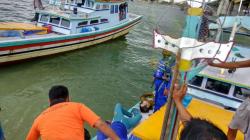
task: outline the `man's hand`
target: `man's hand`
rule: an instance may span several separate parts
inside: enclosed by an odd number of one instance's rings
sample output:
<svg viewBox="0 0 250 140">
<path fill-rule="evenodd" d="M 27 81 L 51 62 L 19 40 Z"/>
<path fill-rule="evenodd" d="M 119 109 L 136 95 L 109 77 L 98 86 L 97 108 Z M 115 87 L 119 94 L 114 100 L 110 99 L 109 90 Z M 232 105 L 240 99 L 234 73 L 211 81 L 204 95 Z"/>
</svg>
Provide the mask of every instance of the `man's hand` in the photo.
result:
<svg viewBox="0 0 250 140">
<path fill-rule="evenodd" d="M 168 96 L 169 92 L 169 90 L 167 89 L 165 89 L 163 94 L 164 96 Z"/>
<path fill-rule="evenodd" d="M 105 134 L 105 135 L 113 140 L 119 140 L 119 138 L 115 133 L 105 122 L 100 119 L 100 120 L 97 121 L 94 125 L 95 129 L 96 128 Z"/>
<path fill-rule="evenodd" d="M 182 100 L 184 97 L 186 93 L 187 89 L 187 85 L 185 84 L 181 86 L 181 87 L 180 89 L 178 84 L 176 84 L 174 88 L 173 97 L 174 101 L 177 102 L 182 102 Z"/>
<path fill-rule="evenodd" d="M 190 113 L 188 111 L 183 105 L 182 103 L 182 99 L 183 99 L 186 93 L 187 89 L 187 85 L 185 84 L 180 87 L 182 88 L 179 88 L 179 85 L 175 85 L 173 93 L 173 99 L 175 103 L 175 104 L 180 116 L 180 118 L 184 125 L 187 121 L 190 121 L 192 117 Z"/>
<path fill-rule="evenodd" d="M 207 61 L 208 65 L 216 67 L 230 69 L 241 68 L 250 67 L 250 59 L 247 60 L 234 62 L 217 63 L 213 63 L 213 60 L 209 60 Z"/>
<path fill-rule="evenodd" d="M 235 139 L 237 135 L 237 129 L 234 129 L 228 128 L 227 136 L 228 140 L 235 140 Z"/>
</svg>

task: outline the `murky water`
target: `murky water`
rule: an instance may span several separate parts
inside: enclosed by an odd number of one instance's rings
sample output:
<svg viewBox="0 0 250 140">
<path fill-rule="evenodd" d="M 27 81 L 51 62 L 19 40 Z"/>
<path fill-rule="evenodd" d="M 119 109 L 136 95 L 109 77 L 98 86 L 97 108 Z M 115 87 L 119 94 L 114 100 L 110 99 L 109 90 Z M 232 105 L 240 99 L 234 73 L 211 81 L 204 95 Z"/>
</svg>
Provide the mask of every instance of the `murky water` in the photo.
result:
<svg viewBox="0 0 250 140">
<path fill-rule="evenodd" d="M 152 31 L 158 25 L 163 32 L 167 32 L 173 36 L 179 36 L 183 27 L 184 13 L 174 6 L 161 5 L 153 3 L 138 1 L 128 3 L 130 12 L 144 16 L 141 24 L 137 26 L 128 34 L 124 37 L 94 46 L 88 49 L 79 50 L 51 57 L 41 58 L 22 63 L 0 68 L 0 106 L 2 110 L 0 113 L 0 118 L 7 140 L 20 140 L 24 139 L 35 117 L 48 106 L 48 91 L 52 85 L 61 84 L 65 85 L 69 88 L 71 97 L 73 101 L 85 103 L 104 119 L 111 119 L 113 115 L 113 111 L 114 105 L 118 102 L 122 103 L 125 107 L 130 107 L 138 101 L 140 95 L 151 90 L 152 75 L 153 69 L 149 62 L 160 58 L 160 50 L 155 50 L 151 48 L 152 42 Z M 0 21 L 28 21 L 32 18 L 34 13 L 33 9 L 32 0 L 0 0 Z M 93 135 L 95 130 L 89 128 Z"/>
</svg>

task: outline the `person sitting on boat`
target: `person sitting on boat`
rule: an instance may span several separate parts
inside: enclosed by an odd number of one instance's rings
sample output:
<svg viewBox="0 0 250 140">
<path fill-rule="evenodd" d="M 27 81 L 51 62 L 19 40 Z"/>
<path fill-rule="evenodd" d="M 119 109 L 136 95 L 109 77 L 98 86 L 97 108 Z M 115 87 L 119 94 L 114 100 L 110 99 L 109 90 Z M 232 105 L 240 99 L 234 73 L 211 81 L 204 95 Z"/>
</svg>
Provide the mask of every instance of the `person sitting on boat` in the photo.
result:
<svg viewBox="0 0 250 140">
<path fill-rule="evenodd" d="M 121 122 L 125 125 L 127 130 L 131 130 L 130 129 L 135 127 L 140 121 L 142 117 L 141 113 L 140 113 L 139 109 L 134 108 L 130 111 L 128 111 L 122 107 L 123 106 L 119 103 L 118 102 L 115 106 L 114 112 L 114 116 L 112 121 L 114 122 L 116 121 Z"/>
<path fill-rule="evenodd" d="M 127 140 L 127 136 L 128 130 L 129 130 L 135 127 L 140 121 L 142 117 L 142 116 L 140 112 L 138 109 L 134 108 L 130 111 L 128 111 L 122 107 L 123 106 L 119 103 L 117 103 L 114 110 L 114 115 L 113 119 L 111 123 L 107 121 L 106 122 L 113 130 L 119 137 L 122 140 Z M 97 131 L 97 140 L 103 140 L 107 139 L 107 137 L 103 132 Z"/>
<path fill-rule="evenodd" d="M 227 137 L 224 132 L 212 123 L 204 119 L 197 118 L 193 118 L 186 108 L 184 106 L 182 102 L 187 90 L 187 85 L 182 85 L 182 87 L 180 89 L 178 85 L 175 85 L 173 93 L 173 99 L 175 103 L 179 115 L 182 122 L 184 126 L 180 134 L 180 140 L 227 140 Z"/>
<path fill-rule="evenodd" d="M 170 88 L 171 84 L 171 67 L 167 67 L 165 62 L 169 55 L 169 52 L 165 51 L 163 51 L 163 59 L 160 60 L 158 64 L 157 69 L 154 73 L 154 84 L 155 90 L 154 88 L 155 93 L 155 97 L 154 102 L 155 100 L 154 108 L 154 112 L 158 110 L 166 103 L 167 99 L 168 92 Z"/>
<path fill-rule="evenodd" d="M 70 102 L 69 95 L 67 87 L 61 85 L 53 86 L 49 92 L 49 97 L 50 107 L 41 113 L 35 120 L 25 140 L 38 140 L 40 136 L 41 139 L 56 140 L 84 140 L 84 128 L 83 128 L 85 121 L 91 126 L 101 131 L 109 137 L 114 140 L 118 140 L 119 138 L 107 124 L 103 121 L 102 121 L 100 117 L 93 112 L 93 111 L 83 104 L 74 102 Z"/>
</svg>

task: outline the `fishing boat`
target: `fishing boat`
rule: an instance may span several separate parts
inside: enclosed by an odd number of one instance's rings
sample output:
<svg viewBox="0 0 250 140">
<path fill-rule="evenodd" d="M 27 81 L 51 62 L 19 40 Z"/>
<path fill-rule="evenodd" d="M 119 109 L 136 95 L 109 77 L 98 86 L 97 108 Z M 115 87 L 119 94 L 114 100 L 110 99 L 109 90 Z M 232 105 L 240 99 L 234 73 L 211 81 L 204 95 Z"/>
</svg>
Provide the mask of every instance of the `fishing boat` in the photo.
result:
<svg viewBox="0 0 250 140">
<path fill-rule="evenodd" d="M 188 89 L 188 93 L 193 96 L 203 100 L 205 100 L 209 102 L 212 102 L 225 108 L 234 110 L 238 108 L 242 101 L 247 97 L 243 96 L 250 93 L 250 80 L 245 75 L 249 74 L 250 68 L 243 68 L 231 70 L 224 69 L 222 68 L 218 68 L 210 66 L 206 66 L 198 75 L 191 79 L 188 83 L 189 88 Z M 243 61 L 249 59 L 250 59 L 248 55 L 250 51 L 248 48 L 238 47 L 236 47 L 230 54 L 228 60 L 232 61 Z"/>
<path fill-rule="evenodd" d="M 196 76 L 188 80 L 188 94 L 193 96 L 193 98 L 186 109 L 191 113 L 193 117 L 203 118 L 209 120 L 215 124 L 226 133 L 227 133 L 229 123 L 232 119 L 234 113 L 232 110 L 236 110 L 244 98 L 244 94 L 249 94 L 250 89 L 249 80 L 244 76 L 249 72 L 249 68 L 228 70 L 207 66 L 205 66 Z M 236 51 L 239 49 L 230 43 L 234 37 L 234 31 L 231 35 L 229 41 L 223 50 L 221 50 L 222 45 L 226 44 L 220 44 L 215 54 L 214 52 L 217 45 L 212 42 L 208 42 L 198 43 L 197 37 L 195 33 L 196 29 L 192 29 L 192 26 L 196 27 L 199 27 L 199 23 L 195 26 L 195 20 L 194 16 L 199 19 L 199 15 L 193 13 L 199 9 L 193 9 L 189 8 L 186 24 L 182 38 L 176 39 L 166 35 L 162 35 L 155 32 L 154 39 L 154 46 L 157 48 L 163 48 L 176 54 L 177 60 L 180 66 L 179 68 L 175 68 L 175 75 L 180 72 L 177 70 L 179 70 L 192 72 L 192 68 L 188 68 L 191 66 L 186 61 L 182 62 L 184 59 L 189 60 L 203 58 L 217 58 L 216 62 L 243 60 L 243 56 Z M 177 116 L 177 111 L 171 99 L 171 90 L 167 104 L 158 111 L 151 115 L 145 120 L 132 130 L 132 135 L 138 139 L 166 139 L 171 140 L 180 138 L 180 132 L 183 127 L 179 122 Z M 238 133 L 236 140 L 243 140 L 244 138 L 243 133 Z M 250 50 L 241 50 L 240 53 L 246 53 Z M 188 77 L 188 73 L 185 73 L 184 80 Z M 216 56 L 222 53 L 226 54 L 223 56 Z M 235 32 L 236 25 L 232 28 Z M 214 48 L 209 48 L 212 43 Z M 181 53 L 178 47 L 182 48 Z M 214 53 L 212 57 L 208 55 Z M 199 55 L 199 53 L 204 53 L 203 55 Z M 229 52 L 231 52 L 230 56 L 228 57 Z M 173 79 L 172 82 L 176 83 Z M 236 57 L 234 56 L 239 56 L 240 58 Z M 218 43 L 219 40 L 215 41 Z"/>
<path fill-rule="evenodd" d="M 195 117 L 204 118 L 213 122 L 218 126 L 225 132 L 227 133 L 228 125 L 232 118 L 235 111 L 246 97 L 245 98 L 244 94 L 250 94 L 250 83 L 249 79 L 245 76 L 250 70 L 249 68 L 238 69 L 232 72 L 229 70 L 208 66 L 206 66 L 199 74 L 192 78 L 188 83 L 188 88 L 187 95 L 193 97 L 187 108 L 190 113 Z M 151 109 L 148 113 L 141 113 L 142 117 L 140 123 L 136 127 L 129 131 L 128 138 L 132 140 L 145 139 L 160 139 L 163 119 L 164 119 L 164 113 L 166 109 L 166 106 L 163 106 L 160 110 L 154 113 Z M 240 61 L 250 58 L 246 56 L 250 53 L 250 49 L 242 47 L 236 47 L 230 54 L 228 60 L 235 59 L 236 58 Z M 243 140 L 244 135 L 240 132 L 237 136 L 237 140 Z M 130 108 L 130 112 L 134 108 L 140 109 L 138 102 L 137 104 Z M 177 136 L 178 140 L 180 129 Z M 180 124 L 178 127 L 182 127 Z M 238 54 L 241 53 L 241 55 Z"/>
<path fill-rule="evenodd" d="M 213 31 L 216 30 L 221 29 L 224 31 L 222 32 L 231 33 L 232 31 L 233 26 L 237 26 L 236 33 L 237 34 L 239 35 L 250 36 L 250 10 L 249 8 L 250 2 L 246 0 L 243 0 L 242 2 L 239 0 L 233 0 L 229 2 L 230 1 L 225 0 L 221 0 L 217 12 L 217 16 L 219 16 L 219 17 L 216 22 L 217 23 L 210 23 L 209 25 L 209 29 Z M 241 7 L 241 5 L 245 5 L 244 6 L 242 11 L 238 11 L 238 15 L 235 15 L 235 11 L 233 11 L 234 7 L 239 6 Z"/>
<path fill-rule="evenodd" d="M 49 6 L 44 9 L 36 10 L 33 22 L 29 23 L 0 22 L 0 63 L 3 63 L 21 60 L 38 57 L 60 53 L 83 48 L 110 40 L 125 35 L 137 24 L 141 21 L 142 16 L 128 13 L 128 2 L 124 0 L 66 0 L 64 3 L 53 0 L 49 0 Z"/>
<path fill-rule="evenodd" d="M 188 9 L 185 26 L 182 37 L 178 39 L 173 38 L 167 35 L 163 35 L 156 31 L 154 31 L 154 48 L 159 48 L 167 50 L 176 55 L 176 65 L 174 68 L 172 83 L 177 82 L 177 78 L 181 73 L 180 82 L 188 83 L 188 94 L 193 96 L 191 101 L 187 106 L 187 110 L 195 117 L 203 118 L 212 122 L 226 133 L 228 129 L 228 126 L 234 114 L 233 110 L 235 110 L 244 99 L 244 95 L 245 93 L 249 94 L 250 90 L 249 80 L 246 76 L 250 68 L 233 70 L 227 70 L 203 65 L 201 59 L 205 60 L 211 58 L 215 59 L 220 62 L 242 60 L 246 59 L 245 54 L 249 55 L 249 50 L 245 50 L 241 48 L 234 47 L 233 38 L 231 36 L 228 43 L 220 43 L 218 40 L 213 42 L 201 42 L 197 39 L 198 37 L 197 29 L 199 29 L 201 17 L 203 12 L 202 8 L 192 7 Z M 132 129 L 128 135 L 128 138 L 132 140 L 159 140 L 171 140 L 180 138 L 180 132 L 183 127 L 178 119 L 177 111 L 172 99 L 173 89 L 173 84 L 172 85 L 169 92 L 167 104 L 154 113 L 151 111 L 147 113 L 142 113 L 142 118 L 140 123 L 136 127 Z M 188 75 L 197 67 L 200 66 L 200 62 L 202 66 L 199 72 L 193 76 Z M 238 133 L 236 140 L 243 140 L 244 137 L 242 133 Z M 197 65 L 192 65 L 194 59 L 201 61 L 196 61 Z M 139 103 L 138 103 L 131 108 L 139 108 Z"/>
<path fill-rule="evenodd" d="M 173 3 L 176 4 L 183 4 L 187 3 L 192 4 L 193 7 L 200 7 L 202 4 L 203 0 L 198 0 L 194 1 L 190 0 L 159 0 L 159 2 Z M 209 3 L 213 3 L 217 1 L 218 0 L 204 0 L 204 2 Z"/>
<path fill-rule="evenodd" d="M 232 29 L 233 25 L 234 27 L 234 22 L 237 21 L 238 21 L 237 23 L 238 29 L 236 33 L 237 34 L 241 35 L 250 36 L 250 16 L 248 15 L 244 16 L 239 16 L 236 20 L 236 16 L 228 16 L 224 17 L 224 16 L 218 18 L 219 23 L 223 24 L 221 25 L 220 25 L 216 23 L 212 23 L 209 25 L 209 29 L 212 30 L 217 30 L 221 27 L 223 30 L 223 32 L 231 33 Z"/>
</svg>

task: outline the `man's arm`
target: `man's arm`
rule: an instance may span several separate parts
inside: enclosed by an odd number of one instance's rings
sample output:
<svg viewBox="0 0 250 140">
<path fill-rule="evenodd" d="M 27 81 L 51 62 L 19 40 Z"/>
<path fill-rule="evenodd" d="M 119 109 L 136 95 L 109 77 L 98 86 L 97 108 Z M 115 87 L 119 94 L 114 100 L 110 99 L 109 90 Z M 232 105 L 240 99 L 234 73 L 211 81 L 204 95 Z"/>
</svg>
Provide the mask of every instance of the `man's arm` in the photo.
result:
<svg viewBox="0 0 250 140">
<path fill-rule="evenodd" d="M 105 135 L 113 140 L 119 140 L 119 138 L 115 133 L 105 122 L 100 119 L 94 124 L 95 129 L 96 128 L 105 134 Z"/>
<path fill-rule="evenodd" d="M 184 85 L 179 89 L 177 84 L 174 88 L 173 98 L 177 109 L 180 116 L 181 121 L 184 123 L 191 120 L 192 116 L 191 115 L 183 105 L 182 102 L 182 100 L 186 93 L 187 89 L 187 85 L 186 84 Z"/>
<path fill-rule="evenodd" d="M 235 140 L 237 133 L 237 131 L 239 130 L 235 129 L 228 128 L 227 137 L 228 140 Z"/>
<path fill-rule="evenodd" d="M 96 115 L 93 111 L 84 105 L 82 104 L 77 104 L 80 105 L 80 115 L 84 121 L 87 121 L 90 125 L 91 126 L 95 128 L 96 128 L 102 132 L 108 137 L 109 137 L 113 140 L 119 140 L 119 138 L 111 128 L 103 121 L 102 121 L 100 117 Z"/>
<path fill-rule="evenodd" d="M 246 61 L 231 62 L 221 63 L 217 63 L 209 62 L 207 63 L 211 66 L 223 68 L 229 69 L 240 68 L 250 67 L 250 60 L 244 60 Z"/>
<path fill-rule="evenodd" d="M 26 140 L 38 140 L 40 136 L 40 134 L 37 128 L 37 124 L 36 120 L 35 120 L 26 138 Z"/>
</svg>

